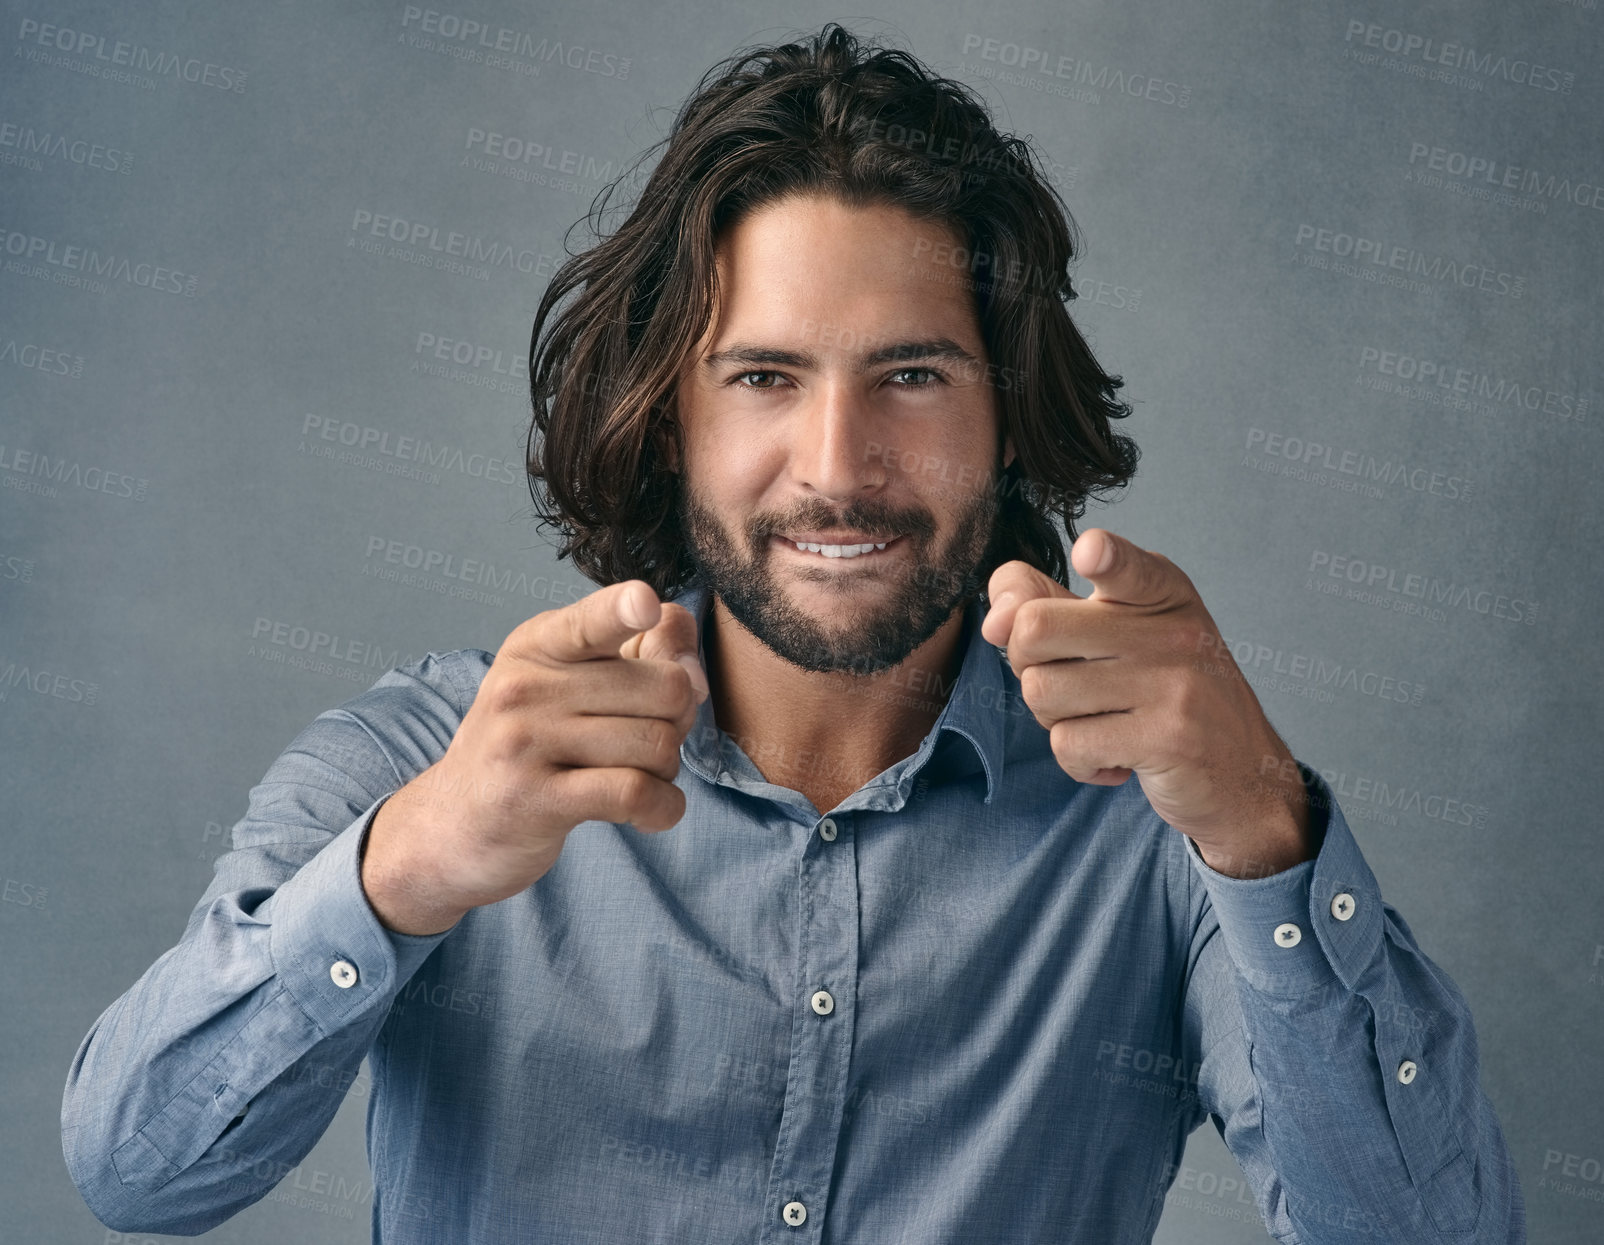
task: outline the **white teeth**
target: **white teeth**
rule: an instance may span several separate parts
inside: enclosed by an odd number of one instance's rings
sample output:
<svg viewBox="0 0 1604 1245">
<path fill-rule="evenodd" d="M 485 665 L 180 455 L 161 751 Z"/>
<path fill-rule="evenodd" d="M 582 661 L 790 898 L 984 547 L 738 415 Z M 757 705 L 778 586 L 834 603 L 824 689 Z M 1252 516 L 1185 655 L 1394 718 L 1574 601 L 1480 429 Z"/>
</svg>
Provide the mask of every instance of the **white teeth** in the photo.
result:
<svg viewBox="0 0 1604 1245">
<path fill-rule="evenodd" d="M 827 557 L 856 557 L 874 550 L 883 550 L 889 542 L 847 545 L 834 545 L 792 541 L 792 543 L 800 550 L 822 554 Z"/>
</svg>

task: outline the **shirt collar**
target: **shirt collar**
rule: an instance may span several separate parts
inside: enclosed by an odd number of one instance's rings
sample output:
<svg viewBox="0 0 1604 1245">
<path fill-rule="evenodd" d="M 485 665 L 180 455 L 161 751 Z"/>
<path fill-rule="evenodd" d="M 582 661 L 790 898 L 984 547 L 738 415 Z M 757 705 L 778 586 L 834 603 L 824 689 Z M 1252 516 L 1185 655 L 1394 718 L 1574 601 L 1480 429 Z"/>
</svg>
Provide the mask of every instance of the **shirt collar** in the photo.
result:
<svg viewBox="0 0 1604 1245">
<path fill-rule="evenodd" d="M 1007 715 L 1019 711 L 1004 674 L 1005 651 L 985 640 L 979 628 L 987 610 L 978 595 L 967 603 L 959 641 L 964 653 L 958 677 L 937 720 L 915 753 L 899 762 L 841 803 L 840 810 L 863 807 L 893 810 L 901 807 L 921 770 L 951 734 L 957 740 L 943 751 L 943 777 L 956 779 L 978 767 L 984 772 L 986 783 L 985 803 L 992 803 L 1002 776 Z M 729 736 L 715 725 L 711 698 L 699 705 L 697 722 L 680 747 L 683 761 L 706 780 L 777 798 L 785 789 L 763 782 L 761 774 Z M 700 580 L 670 599 L 696 616 L 699 654 L 705 670 L 705 626 L 712 594 Z M 906 689 L 909 695 L 927 698 L 940 695 L 939 686 Z"/>
</svg>

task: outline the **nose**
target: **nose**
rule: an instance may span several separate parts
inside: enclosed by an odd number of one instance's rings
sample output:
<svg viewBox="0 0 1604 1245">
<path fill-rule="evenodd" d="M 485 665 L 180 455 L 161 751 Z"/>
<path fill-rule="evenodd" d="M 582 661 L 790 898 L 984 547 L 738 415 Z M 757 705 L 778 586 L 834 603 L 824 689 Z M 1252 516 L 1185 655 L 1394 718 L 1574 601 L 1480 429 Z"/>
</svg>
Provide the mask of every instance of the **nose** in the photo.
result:
<svg viewBox="0 0 1604 1245">
<path fill-rule="evenodd" d="M 793 481 L 823 497 L 845 502 L 883 487 L 887 474 L 881 455 L 871 451 L 879 443 L 872 405 L 849 380 L 833 380 L 816 389 L 796 426 L 796 439 L 789 452 Z"/>
</svg>

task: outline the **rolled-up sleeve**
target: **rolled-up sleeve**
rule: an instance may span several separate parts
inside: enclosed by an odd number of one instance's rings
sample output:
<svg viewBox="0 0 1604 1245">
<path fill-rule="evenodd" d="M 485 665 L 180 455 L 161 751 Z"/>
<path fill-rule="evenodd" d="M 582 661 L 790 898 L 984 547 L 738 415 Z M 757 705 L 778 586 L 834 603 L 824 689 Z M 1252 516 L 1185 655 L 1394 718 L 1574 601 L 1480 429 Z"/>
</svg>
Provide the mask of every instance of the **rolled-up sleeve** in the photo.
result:
<svg viewBox="0 0 1604 1245">
<path fill-rule="evenodd" d="M 1200 1056 L 1199 1096 L 1253 1186 L 1268 1229 L 1281 1241 L 1312 1245 L 1341 1242 L 1523 1242 L 1524 1210 L 1518 1179 L 1492 1105 L 1480 1088 L 1476 1036 L 1468 1004 L 1453 981 L 1423 953 L 1402 917 L 1385 900 L 1325 779 L 1300 761 L 1319 849 L 1315 858 L 1269 876 L 1239 880 L 1213 870 L 1187 839 L 1194 880 L 1194 934 L 1185 995 L 1185 1018 Z"/>
<path fill-rule="evenodd" d="M 463 712 L 459 686 L 447 668 L 454 654 L 432 654 L 382 676 L 371 689 L 320 716 L 302 731 L 250 792 L 246 815 L 233 829 L 233 849 L 217 860 L 214 879 L 190 915 L 181 939 L 96 1019 L 71 1060 L 62 1103 L 62 1146 L 70 1176 L 97 1219 L 118 1230 L 197 1235 L 263 1197 L 312 1149 L 336 1113 L 399 990 L 450 931 L 421 937 L 394 933 L 380 923 L 361 886 L 361 857 L 373 816 L 391 793 L 442 755 Z"/>
</svg>

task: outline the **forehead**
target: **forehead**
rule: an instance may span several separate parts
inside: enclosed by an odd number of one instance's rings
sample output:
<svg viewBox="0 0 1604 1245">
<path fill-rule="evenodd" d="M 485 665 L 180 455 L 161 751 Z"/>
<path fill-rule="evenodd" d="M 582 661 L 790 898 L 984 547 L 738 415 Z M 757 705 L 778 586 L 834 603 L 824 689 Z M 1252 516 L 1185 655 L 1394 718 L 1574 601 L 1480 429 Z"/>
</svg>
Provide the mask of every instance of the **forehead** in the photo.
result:
<svg viewBox="0 0 1604 1245">
<path fill-rule="evenodd" d="M 826 350 L 844 342 L 874 347 L 876 338 L 943 334 L 978 348 L 980 335 L 972 278 L 962 259 L 962 238 L 952 226 L 917 216 L 891 203 L 851 206 L 827 195 L 791 196 L 750 211 L 723 231 L 715 244 L 720 293 L 714 317 L 698 345 L 698 358 L 734 338 L 773 338 Z"/>
</svg>

